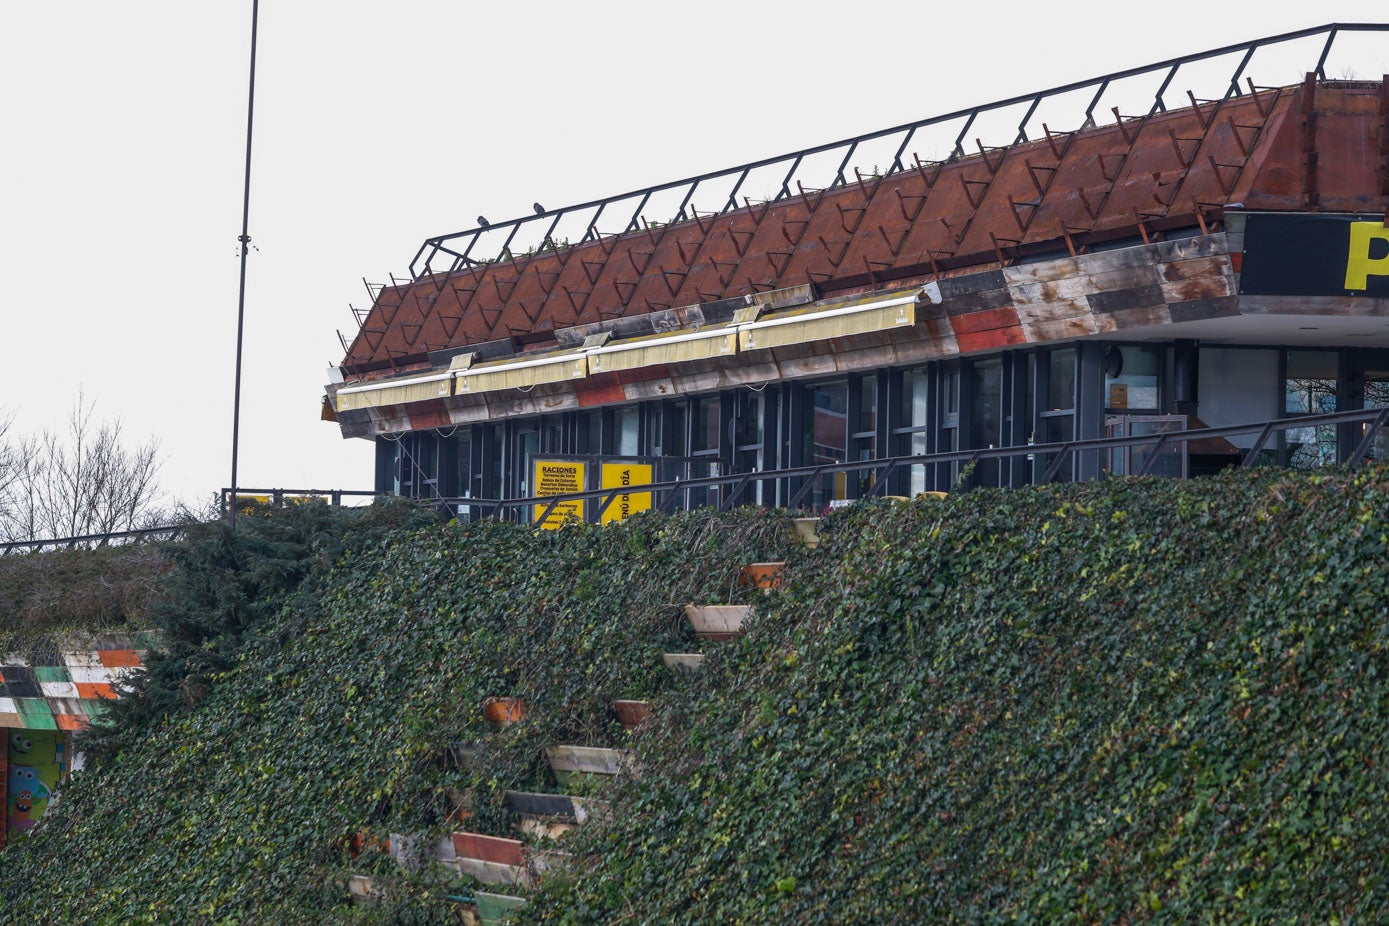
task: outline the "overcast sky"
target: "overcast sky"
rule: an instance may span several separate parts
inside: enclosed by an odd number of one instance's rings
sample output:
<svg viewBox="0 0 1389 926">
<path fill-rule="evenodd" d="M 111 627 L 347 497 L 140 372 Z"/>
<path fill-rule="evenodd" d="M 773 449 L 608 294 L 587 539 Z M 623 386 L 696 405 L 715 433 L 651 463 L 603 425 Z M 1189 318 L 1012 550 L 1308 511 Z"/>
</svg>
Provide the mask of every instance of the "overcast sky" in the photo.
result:
<svg viewBox="0 0 1389 926">
<path fill-rule="evenodd" d="M 370 488 L 370 444 L 342 440 L 336 427 L 317 418 L 327 366 L 343 356 L 335 330 L 355 331 L 348 305 L 370 305 L 363 284 L 402 275 L 423 238 L 529 213 L 532 201 L 554 208 L 1151 62 L 1331 21 L 1389 21 L 1383 0 L 1308 5 L 1195 3 L 944 3 L 698 2 L 478 3 L 435 0 L 262 0 L 260 22 L 239 483 L 247 487 Z M 4 135 L 0 204 L 3 334 L 0 406 L 27 433 L 60 423 L 80 389 L 97 400 L 98 416 L 121 419 L 132 442 L 156 437 L 163 443 L 163 483 L 172 496 L 199 501 L 229 482 L 234 348 L 251 0 L 70 0 L 64 3 L 0 0 L 0 117 Z M 1377 77 L 1389 70 L 1389 40 L 1379 36 L 1330 74 Z M 1258 84 L 1291 84 L 1316 61 L 1313 53 L 1253 74 Z"/>
</svg>

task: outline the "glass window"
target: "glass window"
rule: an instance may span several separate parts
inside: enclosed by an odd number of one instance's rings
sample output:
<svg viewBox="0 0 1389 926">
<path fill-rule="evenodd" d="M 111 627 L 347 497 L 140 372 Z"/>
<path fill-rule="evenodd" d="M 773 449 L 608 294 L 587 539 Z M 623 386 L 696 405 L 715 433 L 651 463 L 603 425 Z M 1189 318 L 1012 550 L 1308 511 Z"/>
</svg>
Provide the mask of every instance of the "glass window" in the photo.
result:
<svg viewBox="0 0 1389 926">
<path fill-rule="evenodd" d="M 689 415 L 689 408 L 687 403 L 679 402 L 670 407 L 670 420 L 667 424 L 671 440 L 671 447 L 663 448 L 665 455 L 679 457 L 687 456 L 687 446 Z"/>
<path fill-rule="evenodd" d="M 992 358 L 971 363 L 971 385 L 970 446 L 975 449 L 997 447 L 1001 441 L 1002 373 L 1002 358 Z M 979 461 L 974 474 L 977 485 L 998 486 L 999 474 L 999 463 L 996 459 Z"/>
<path fill-rule="evenodd" d="M 1158 346 L 1110 345 L 1104 357 L 1104 407 L 1113 410 L 1136 410 L 1155 413 L 1159 408 L 1159 372 L 1162 362 L 1162 348 Z"/>
<path fill-rule="evenodd" d="M 1331 351 L 1288 351 L 1284 389 L 1284 410 L 1287 415 L 1331 413 L 1338 410 L 1337 379 L 1338 355 Z M 1319 427 L 1297 428 L 1284 432 L 1288 464 L 1291 468 L 1306 469 L 1335 464 L 1337 456 L 1336 427 L 1325 425 Z"/>
<path fill-rule="evenodd" d="M 624 456 L 634 456 L 640 453 L 640 409 L 636 406 L 628 406 L 618 409 L 615 415 L 615 427 L 617 436 L 616 447 L 616 454 Z"/>
<path fill-rule="evenodd" d="M 854 459 L 865 460 L 874 458 L 876 454 L 876 437 L 878 400 L 877 391 L 877 376 L 872 375 L 862 377 L 857 384 L 858 398 L 851 451 Z"/>
<path fill-rule="evenodd" d="M 848 447 L 847 398 L 847 383 L 840 382 L 813 386 L 814 412 L 813 435 L 814 444 L 812 463 L 840 462 L 845 461 Z"/>
<path fill-rule="evenodd" d="M 696 400 L 696 414 L 693 451 L 696 453 L 717 451 L 719 447 L 720 404 L 717 395 Z"/>
<path fill-rule="evenodd" d="M 1001 432 L 1000 418 L 1002 389 L 1002 362 L 1000 358 L 975 361 L 971 366 L 972 376 L 971 417 L 971 447 L 976 448 L 994 447 L 999 445 Z"/>
<path fill-rule="evenodd" d="M 903 384 L 901 400 L 900 419 L 903 428 L 916 428 L 925 427 L 927 423 L 928 396 L 927 375 L 926 370 L 911 370 L 903 373 Z"/>
<path fill-rule="evenodd" d="M 1046 410 L 1055 411 L 1075 408 L 1076 351 L 1072 349 L 1051 350 L 1047 355 L 1048 373 L 1048 399 Z"/>
</svg>

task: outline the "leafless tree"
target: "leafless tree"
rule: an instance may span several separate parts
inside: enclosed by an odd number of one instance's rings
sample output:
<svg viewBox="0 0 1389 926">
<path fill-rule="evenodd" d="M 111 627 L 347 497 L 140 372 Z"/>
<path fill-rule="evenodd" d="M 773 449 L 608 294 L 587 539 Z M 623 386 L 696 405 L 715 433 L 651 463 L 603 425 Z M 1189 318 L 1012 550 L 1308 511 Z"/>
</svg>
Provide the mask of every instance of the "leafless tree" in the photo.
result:
<svg viewBox="0 0 1389 926">
<path fill-rule="evenodd" d="M 135 447 L 127 446 L 120 421 L 97 421 L 94 416 L 95 403 L 79 393 L 62 429 L 46 430 L 36 437 L 5 439 L 10 419 L 0 434 L 0 536 L 21 540 L 103 534 L 145 526 L 159 514 L 159 447 L 157 439 Z"/>
</svg>

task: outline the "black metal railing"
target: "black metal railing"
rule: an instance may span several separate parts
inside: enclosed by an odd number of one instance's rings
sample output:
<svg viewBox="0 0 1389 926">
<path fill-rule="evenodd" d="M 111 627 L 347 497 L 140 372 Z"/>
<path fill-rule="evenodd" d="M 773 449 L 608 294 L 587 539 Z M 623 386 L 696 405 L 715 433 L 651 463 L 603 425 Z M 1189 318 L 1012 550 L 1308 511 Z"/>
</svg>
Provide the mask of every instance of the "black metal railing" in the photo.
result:
<svg viewBox="0 0 1389 926">
<path fill-rule="evenodd" d="M 587 517 L 596 521 L 622 495 L 651 493 L 655 509 L 667 511 L 700 496 L 724 510 L 754 497 L 757 487 L 782 483 L 790 488 L 783 508 L 798 509 L 824 476 L 855 474 L 868 486 L 862 497 L 889 494 L 894 474 L 919 466 L 957 478 L 969 468 L 991 461 L 1026 459 L 1034 462 L 1034 484 L 1050 484 L 1070 465 L 1073 473 L 1091 473 L 1094 479 L 1116 474 L 1105 463 L 1114 452 L 1147 448 L 1143 461 L 1130 475 L 1149 476 L 1165 448 L 1187 448 L 1192 443 L 1255 434 L 1251 447 L 1237 451 L 1241 468 L 1256 465 L 1274 435 L 1293 429 L 1361 426 L 1361 437 L 1341 463 L 1354 468 L 1364 461 L 1389 421 L 1389 408 L 1299 416 L 1232 426 L 1199 428 L 1153 434 L 935 453 L 822 464 L 544 496 L 511 499 L 449 498 L 427 500 L 430 505 L 445 506 L 461 515 L 522 520 L 529 509 L 535 523 L 545 523 L 562 503 L 572 501 L 595 502 L 597 506 Z M 965 481 L 964 487 L 976 487 L 982 483 Z"/>
<path fill-rule="evenodd" d="M 185 525 L 171 525 L 61 538 L 0 542 L 0 557 L 16 553 L 26 553 L 101 547 L 149 541 L 175 540 L 185 529 Z"/>
<path fill-rule="evenodd" d="M 239 505 L 265 505 L 280 507 L 286 504 L 298 504 L 310 501 L 322 501 L 333 506 L 341 506 L 347 499 L 373 499 L 389 494 L 368 490 L 256 488 L 239 488 L 234 491 Z M 225 487 L 221 489 L 221 510 L 228 510 L 233 490 Z"/>
<path fill-rule="evenodd" d="M 535 513 L 534 522 L 543 524 L 564 501 L 594 501 L 598 505 L 587 517 L 597 521 L 620 496 L 651 493 L 657 510 L 670 511 L 683 500 L 687 505 L 712 504 L 723 510 L 755 500 L 757 487 L 780 482 L 789 488 L 783 508 L 798 509 L 824 476 L 858 474 L 866 498 L 890 493 L 893 475 L 918 467 L 947 474 L 965 489 L 988 485 L 987 481 L 960 478 L 972 468 L 988 462 L 1025 459 L 1033 464 L 1032 484 L 1048 484 L 1069 473 L 1069 478 L 1081 480 L 1121 475 L 1147 476 L 1155 472 L 1165 450 L 1185 453 L 1192 443 L 1254 434 L 1250 447 L 1237 450 L 1240 467 L 1257 466 L 1275 436 L 1291 430 L 1359 427 L 1359 437 L 1340 464 L 1352 467 L 1361 466 L 1380 437 L 1389 438 L 1389 407 L 1290 417 L 1238 425 L 1189 429 L 1148 434 L 890 457 L 738 473 L 545 496 L 504 499 L 461 497 L 416 499 L 421 504 L 472 517 L 495 517 L 522 520 L 528 509 Z M 0 542 L 1 555 L 178 538 L 188 525 L 172 525 L 74 537 Z M 377 499 L 388 495 L 370 490 L 270 489 L 236 489 L 237 502 L 278 506 L 309 501 L 340 505 L 349 499 Z M 1124 460 L 1141 459 L 1128 473 L 1113 469 L 1114 453 L 1146 450 L 1143 454 L 1125 454 Z M 231 500 L 231 489 L 222 489 L 223 506 Z M 1001 487 L 1012 484 L 1001 478 L 995 484 Z"/>
<path fill-rule="evenodd" d="M 1319 26 L 1191 54 L 1014 97 L 731 167 L 558 209 L 537 208 L 534 213 L 492 224 L 480 219 L 477 227 L 427 239 L 410 262 L 411 278 L 453 272 L 472 265 L 516 258 L 518 248 L 528 247 L 530 253 L 586 242 L 600 235 L 600 220 L 626 234 L 647 224 L 646 212 L 656 198 L 668 199 L 674 206 L 656 216 L 661 225 L 696 219 L 695 196 L 703 189 L 715 202 L 710 215 L 723 214 L 748 205 L 747 191 L 753 172 L 770 171 L 770 201 L 780 201 L 811 187 L 836 188 L 849 182 L 849 172 L 862 176 L 853 165 L 869 143 L 883 142 L 884 167 L 874 166 L 874 176 L 891 175 L 922 162 L 914 155 L 909 165 L 906 154 L 921 130 L 960 123 L 945 161 L 952 161 L 964 155 L 966 141 L 982 115 L 1017 107 L 1023 111 L 1013 137 L 995 140 L 1012 145 L 1041 137 L 1036 127 L 1043 104 L 1069 94 L 1092 90 L 1067 116 L 1083 130 L 1097 125 L 1095 115 L 1103 102 L 1123 96 L 1123 88 L 1134 86 L 1141 78 L 1161 76 L 1147 115 L 1166 111 L 1172 85 L 1182 67 L 1219 58 L 1231 58 L 1232 68 L 1211 91 L 1221 100 L 1258 90 L 1247 72 L 1257 51 L 1297 41 L 1325 37 L 1314 67 L 1307 69 L 1325 79 L 1328 59 L 1340 34 L 1368 32 L 1389 33 L 1389 24 L 1347 23 Z M 829 176 L 813 176 L 823 165 L 811 161 L 822 158 L 837 166 Z M 578 239 L 555 238 L 564 222 L 571 226 Z M 484 240 L 501 243 L 493 250 L 483 244 Z M 1188 90 L 1183 99 L 1197 100 Z M 1042 123 L 1044 134 L 1053 132 Z"/>
</svg>

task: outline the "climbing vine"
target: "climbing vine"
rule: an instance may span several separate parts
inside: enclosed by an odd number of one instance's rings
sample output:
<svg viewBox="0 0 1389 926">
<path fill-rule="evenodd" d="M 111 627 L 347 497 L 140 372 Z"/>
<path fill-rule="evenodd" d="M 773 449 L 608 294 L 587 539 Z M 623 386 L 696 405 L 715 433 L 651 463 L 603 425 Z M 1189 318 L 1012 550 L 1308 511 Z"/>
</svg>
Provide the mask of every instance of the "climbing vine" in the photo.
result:
<svg viewBox="0 0 1389 926">
<path fill-rule="evenodd" d="M 498 522 L 404 527 L 322 549 L 260 605 L 205 669 L 206 692 L 121 730 L 119 751 L 74 780 L 34 834 L 5 850 L 0 870 L 0 921 L 453 923 L 455 900 L 481 886 L 428 861 L 430 842 L 456 829 L 515 836 L 506 790 L 560 792 L 542 750 L 557 743 L 630 749 L 637 773 L 577 788 L 616 808 L 563 837 L 569 868 L 546 879 L 514 916 L 516 923 L 1163 922 L 1373 922 L 1386 919 L 1389 782 L 1379 750 L 1389 732 L 1389 473 L 1245 473 L 1186 483 L 1149 479 L 855 505 L 826 519 L 814 553 L 788 545 L 786 516 L 760 510 L 637 517 L 618 525 L 541 532 Z M 682 615 L 689 603 L 752 603 L 747 634 L 721 645 L 695 640 Z M 765 595 L 739 585 L 744 562 L 787 559 L 783 588 Z M 479 710 L 487 696 L 523 698 L 521 722 L 493 729 Z M 614 722 L 610 700 L 652 701 L 650 721 L 635 735 Z M 174 563 L 173 595 L 201 583 L 192 549 Z M 423 849 L 409 868 L 377 848 L 396 833 Z M 661 652 L 707 652 L 697 672 L 669 672 Z M 372 876 L 372 902 L 352 905 L 345 885 L 352 873 Z"/>
</svg>

